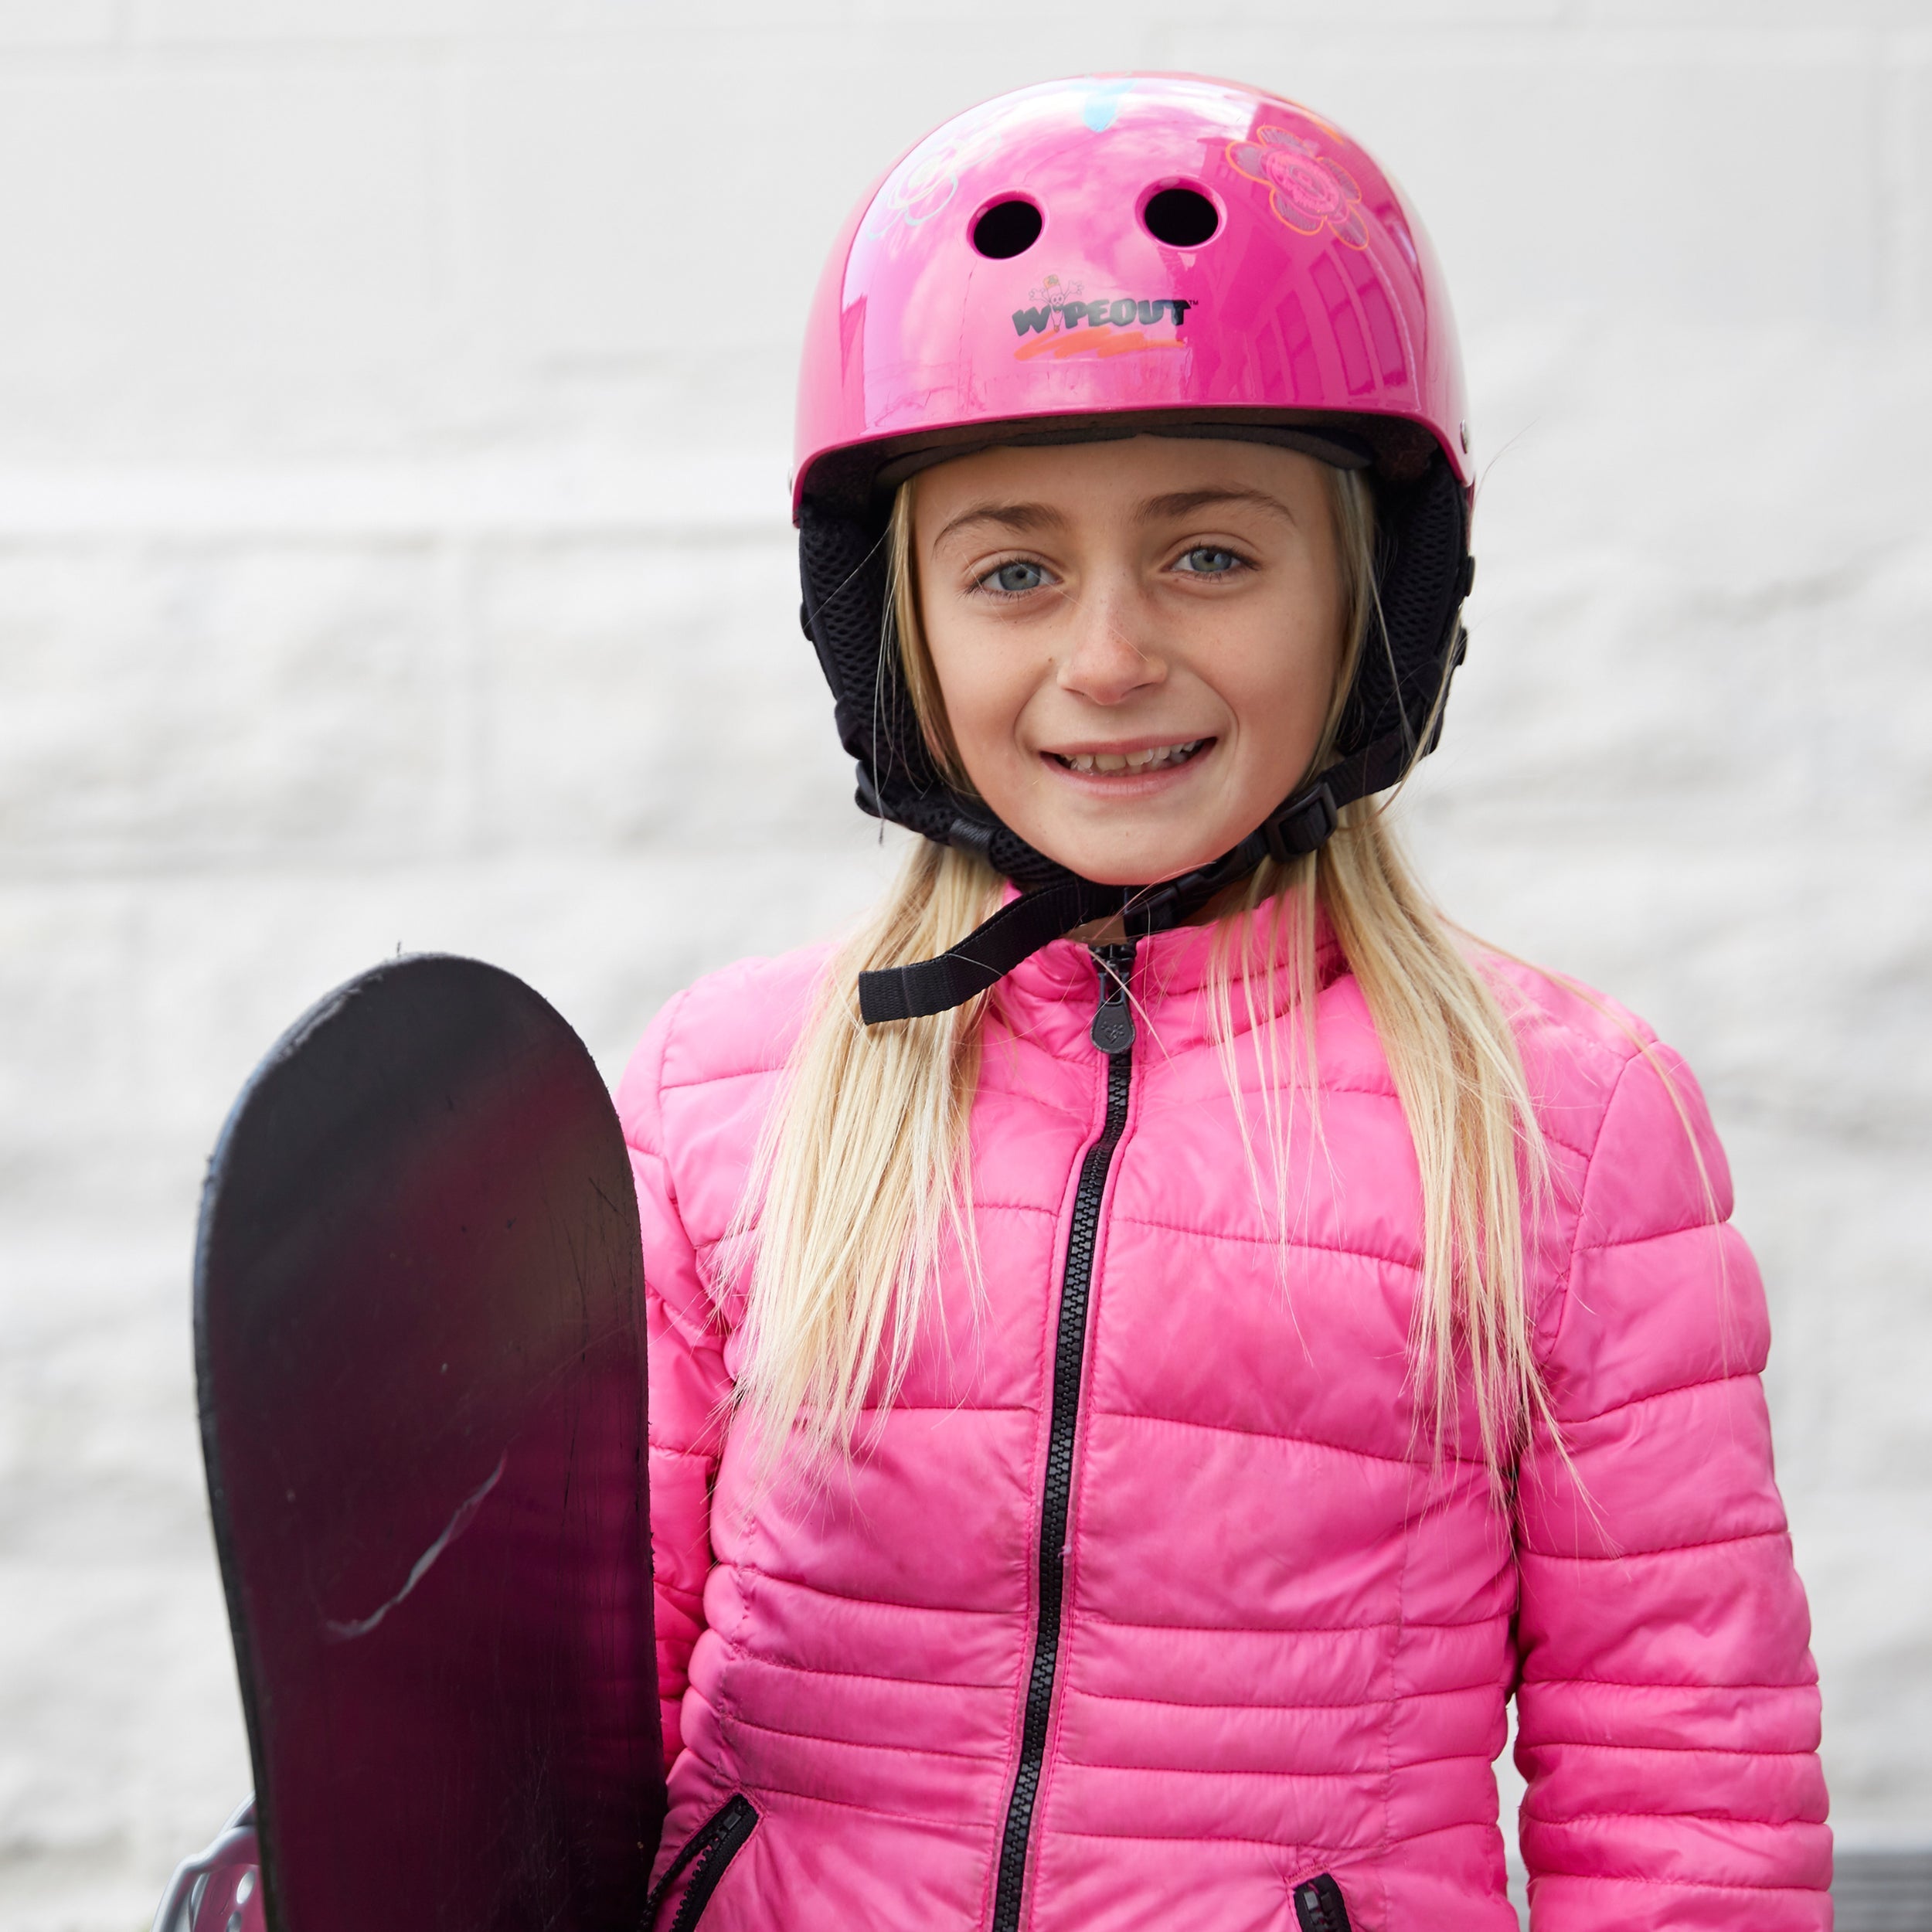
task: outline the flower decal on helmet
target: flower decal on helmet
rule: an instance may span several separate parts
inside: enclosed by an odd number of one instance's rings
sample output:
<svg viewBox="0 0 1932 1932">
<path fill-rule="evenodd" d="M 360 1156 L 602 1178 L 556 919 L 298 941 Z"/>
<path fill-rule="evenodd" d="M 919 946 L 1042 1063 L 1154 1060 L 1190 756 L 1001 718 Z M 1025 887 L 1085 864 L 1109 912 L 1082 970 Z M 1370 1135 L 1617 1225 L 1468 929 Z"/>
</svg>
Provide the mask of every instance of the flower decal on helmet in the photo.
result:
<svg viewBox="0 0 1932 1932">
<path fill-rule="evenodd" d="M 958 189 L 961 173 L 987 143 L 985 131 L 955 140 L 928 144 L 906 159 L 887 180 L 876 199 L 865 231 L 873 240 L 886 241 L 895 256 L 905 244 L 908 236 L 947 208 Z"/>
<path fill-rule="evenodd" d="M 888 180 L 875 207 L 870 232 L 883 236 L 901 224 L 916 228 L 941 212 L 957 190 L 959 155 L 956 145 L 947 143 L 914 156 Z"/>
<path fill-rule="evenodd" d="M 1229 162 L 1240 174 L 1270 188 L 1270 208 L 1277 219 L 1302 235 L 1315 236 L 1328 229 L 1345 245 L 1359 249 L 1366 247 L 1367 236 L 1358 211 L 1362 196 L 1355 180 L 1338 162 L 1322 155 L 1308 141 L 1284 127 L 1266 124 L 1255 130 L 1255 140 L 1230 143 L 1226 150 Z"/>
</svg>

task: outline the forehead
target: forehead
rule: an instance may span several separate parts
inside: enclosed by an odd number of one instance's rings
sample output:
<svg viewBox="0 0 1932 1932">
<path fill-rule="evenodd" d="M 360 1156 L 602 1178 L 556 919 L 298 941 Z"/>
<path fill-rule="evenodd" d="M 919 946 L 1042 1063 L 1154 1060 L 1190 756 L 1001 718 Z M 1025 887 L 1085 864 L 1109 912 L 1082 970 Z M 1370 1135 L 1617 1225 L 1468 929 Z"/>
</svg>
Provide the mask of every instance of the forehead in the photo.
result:
<svg viewBox="0 0 1932 1932">
<path fill-rule="evenodd" d="M 1326 466 L 1300 451 L 1236 440 L 1146 435 L 1110 441 L 994 448 L 957 458 L 924 471 L 914 480 L 916 522 L 922 532 L 933 532 L 978 505 L 1037 507 L 1074 525 L 1138 515 L 1162 499 L 1206 492 L 1260 492 L 1296 515 L 1325 498 Z"/>
</svg>

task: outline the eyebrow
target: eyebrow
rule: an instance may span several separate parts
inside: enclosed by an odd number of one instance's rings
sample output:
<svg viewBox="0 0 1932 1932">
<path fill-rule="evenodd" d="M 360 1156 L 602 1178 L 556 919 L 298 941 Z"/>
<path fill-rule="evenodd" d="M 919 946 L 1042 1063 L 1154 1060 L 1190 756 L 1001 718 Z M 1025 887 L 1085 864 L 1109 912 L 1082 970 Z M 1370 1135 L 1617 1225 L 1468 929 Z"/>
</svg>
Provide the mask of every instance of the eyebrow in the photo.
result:
<svg viewBox="0 0 1932 1932">
<path fill-rule="evenodd" d="M 1267 510 L 1292 523 L 1296 521 L 1292 512 L 1277 498 L 1260 490 L 1210 487 L 1170 494 L 1143 502 L 1137 514 L 1139 521 L 1152 522 L 1179 519 L 1190 516 L 1201 509 L 1225 505 L 1247 505 Z"/>
<path fill-rule="evenodd" d="M 1258 490 L 1210 487 L 1172 493 L 1145 501 L 1135 512 L 1136 520 L 1143 523 L 1179 520 L 1208 508 L 1247 505 L 1267 510 L 1291 523 L 1296 521 L 1291 511 L 1277 498 Z M 1067 519 L 1061 512 L 1045 504 L 1022 502 L 980 504 L 971 506 L 947 522 L 932 539 L 935 550 L 961 531 L 986 523 L 1016 534 L 1065 527 Z"/>
<path fill-rule="evenodd" d="M 963 530 L 982 522 L 1016 533 L 1064 527 L 1066 520 L 1062 512 L 1042 503 L 985 503 L 973 505 L 947 522 L 933 539 L 934 549 Z"/>
</svg>

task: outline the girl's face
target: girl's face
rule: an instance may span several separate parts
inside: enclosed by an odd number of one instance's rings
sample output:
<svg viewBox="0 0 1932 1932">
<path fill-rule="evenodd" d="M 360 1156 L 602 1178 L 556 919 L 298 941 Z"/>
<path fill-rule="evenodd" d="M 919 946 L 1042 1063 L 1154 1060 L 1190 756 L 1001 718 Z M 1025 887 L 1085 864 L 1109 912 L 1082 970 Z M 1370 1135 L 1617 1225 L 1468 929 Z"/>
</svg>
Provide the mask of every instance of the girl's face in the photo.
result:
<svg viewBox="0 0 1932 1932">
<path fill-rule="evenodd" d="M 1329 488 L 1314 458 L 1265 444 L 1141 437 L 1121 441 L 985 451 L 936 467 L 917 481 L 913 534 L 923 632 L 954 745 L 971 783 L 1006 825 L 1053 860 L 1101 883 L 1154 883 L 1213 860 L 1253 831 L 1304 776 L 1325 728 L 1343 647 L 1344 600 Z"/>
</svg>

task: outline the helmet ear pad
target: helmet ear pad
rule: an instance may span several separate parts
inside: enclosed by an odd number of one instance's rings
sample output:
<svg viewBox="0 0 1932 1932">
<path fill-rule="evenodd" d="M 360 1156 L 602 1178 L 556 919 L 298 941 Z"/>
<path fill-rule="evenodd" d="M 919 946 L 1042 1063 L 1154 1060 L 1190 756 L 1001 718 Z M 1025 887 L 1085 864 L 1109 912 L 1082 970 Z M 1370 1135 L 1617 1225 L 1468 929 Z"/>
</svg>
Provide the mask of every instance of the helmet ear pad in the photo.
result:
<svg viewBox="0 0 1932 1932">
<path fill-rule="evenodd" d="M 857 764 L 856 801 L 863 810 L 939 842 L 975 851 L 1022 889 L 1053 883 L 1072 876 L 1002 824 L 978 798 L 947 784 L 927 747 L 904 681 L 888 593 L 888 517 L 883 508 L 865 514 L 808 495 L 799 513 L 801 620 L 832 694 L 839 740 Z M 1393 733 L 1408 743 L 1410 763 L 1434 747 L 1447 680 L 1462 653 L 1458 613 L 1473 571 L 1468 551 L 1468 497 L 1439 450 L 1419 478 L 1404 482 L 1375 476 L 1378 526 L 1376 601 L 1340 725 L 1335 756 L 1346 759 Z"/>
<path fill-rule="evenodd" d="M 1351 757 L 1391 733 L 1404 733 L 1412 747 L 1411 762 L 1434 750 L 1440 733 L 1448 683 L 1464 649 L 1459 613 L 1475 574 L 1468 547 L 1470 498 L 1439 451 L 1418 478 L 1400 483 L 1376 476 L 1376 600 L 1338 731 L 1335 758 Z"/>
<path fill-rule="evenodd" d="M 898 662 L 896 636 L 889 635 L 889 531 L 885 515 L 866 517 L 809 497 L 802 502 L 798 526 L 803 626 L 834 698 L 835 724 L 841 743 L 860 767 L 862 807 L 876 811 L 865 792 L 927 791 L 942 782 L 923 740 Z"/>
</svg>

